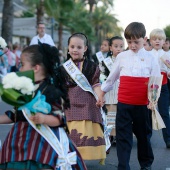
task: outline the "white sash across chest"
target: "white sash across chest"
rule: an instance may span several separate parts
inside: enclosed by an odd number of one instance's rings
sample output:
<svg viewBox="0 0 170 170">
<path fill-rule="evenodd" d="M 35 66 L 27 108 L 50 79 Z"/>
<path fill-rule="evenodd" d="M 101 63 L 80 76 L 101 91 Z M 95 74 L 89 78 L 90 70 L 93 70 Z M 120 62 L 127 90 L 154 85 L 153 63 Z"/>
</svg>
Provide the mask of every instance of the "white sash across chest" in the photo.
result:
<svg viewBox="0 0 170 170">
<path fill-rule="evenodd" d="M 104 58 L 102 52 L 97 52 L 96 55 L 99 62 L 100 63 L 103 61 L 106 66 L 111 73 L 111 70 L 113 66 L 113 62 L 111 58 L 110 57 Z"/>
<path fill-rule="evenodd" d="M 89 92 L 93 94 L 96 100 L 98 100 L 98 99 L 97 95 L 96 95 L 87 79 L 84 75 L 78 68 L 74 63 L 72 60 L 73 59 L 70 59 L 64 63 L 63 66 L 72 79 L 77 83 L 77 85 L 85 91 Z M 110 143 L 109 136 L 107 132 L 107 128 L 106 117 L 105 113 L 104 113 L 102 108 L 100 109 L 103 120 L 103 124 L 105 131 L 104 133 L 106 145 L 106 151 L 110 146 L 111 144 Z"/>
</svg>

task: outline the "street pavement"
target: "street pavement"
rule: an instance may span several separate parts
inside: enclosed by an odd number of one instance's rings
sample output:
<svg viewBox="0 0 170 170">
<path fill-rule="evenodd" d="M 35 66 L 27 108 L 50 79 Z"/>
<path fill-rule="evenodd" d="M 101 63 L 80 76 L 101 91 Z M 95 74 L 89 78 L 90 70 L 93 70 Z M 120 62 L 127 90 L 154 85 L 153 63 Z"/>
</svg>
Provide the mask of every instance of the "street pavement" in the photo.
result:
<svg viewBox="0 0 170 170">
<path fill-rule="evenodd" d="M 153 135 L 151 139 L 154 156 L 155 158 L 152 166 L 152 170 L 170 170 L 170 149 L 167 149 L 163 140 L 161 131 L 153 131 Z M 96 161 L 85 161 L 85 162 L 87 166 L 88 170 L 117 170 L 117 166 L 118 162 L 116 154 L 116 147 L 111 147 L 110 153 L 107 156 L 105 163 L 105 165 L 100 165 L 98 160 Z M 137 158 L 137 141 L 135 137 L 134 136 L 134 141 L 132 150 L 131 155 L 130 164 L 131 170 L 140 170 L 140 167 Z M 0 125 L 0 140 L 3 142 L 9 131 L 12 125 Z M 4 113 L 7 109 L 11 109 L 12 107 L 2 102 L 0 102 L 0 114 Z"/>
</svg>

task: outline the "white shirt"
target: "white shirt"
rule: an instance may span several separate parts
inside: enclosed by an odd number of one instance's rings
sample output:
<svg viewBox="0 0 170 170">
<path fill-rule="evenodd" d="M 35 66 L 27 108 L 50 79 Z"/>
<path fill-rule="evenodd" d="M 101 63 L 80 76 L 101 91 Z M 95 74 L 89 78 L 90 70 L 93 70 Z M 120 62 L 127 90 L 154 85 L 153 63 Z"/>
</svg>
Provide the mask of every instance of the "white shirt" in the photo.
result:
<svg viewBox="0 0 170 170">
<path fill-rule="evenodd" d="M 166 52 L 169 54 L 170 56 L 170 50 Z"/>
<path fill-rule="evenodd" d="M 45 43 L 48 44 L 52 46 L 56 46 L 55 45 L 50 35 L 46 34 L 44 36 L 40 38 L 39 35 L 34 36 L 31 41 L 30 44 L 31 45 L 38 44 L 38 39 L 41 43 Z"/>
<path fill-rule="evenodd" d="M 11 66 L 15 66 L 16 64 L 16 55 L 12 52 L 10 50 L 11 60 Z"/>
<path fill-rule="evenodd" d="M 136 53 L 130 50 L 122 52 L 118 54 L 115 61 L 113 65 L 113 68 L 105 82 L 104 81 L 101 87 L 102 92 L 103 91 L 106 92 L 110 91 L 113 87 L 114 82 L 121 76 L 143 77 L 157 76 L 161 76 L 160 72 L 160 68 L 158 63 L 157 61 L 151 53 L 143 48 Z"/>
<path fill-rule="evenodd" d="M 150 52 L 154 55 L 156 59 L 157 59 L 160 66 L 160 70 L 163 72 L 167 73 L 170 72 L 170 69 L 164 64 L 160 58 L 165 54 L 168 54 L 168 52 L 166 52 L 162 49 L 158 50 L 152 49 Z"/>
</svg>

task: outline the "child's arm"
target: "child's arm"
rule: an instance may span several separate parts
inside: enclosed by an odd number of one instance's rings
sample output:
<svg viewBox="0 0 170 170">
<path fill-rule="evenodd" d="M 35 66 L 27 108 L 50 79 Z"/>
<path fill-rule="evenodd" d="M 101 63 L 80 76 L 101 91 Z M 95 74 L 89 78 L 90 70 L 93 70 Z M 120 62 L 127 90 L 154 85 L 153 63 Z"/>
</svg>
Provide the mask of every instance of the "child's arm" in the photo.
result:
<svg viewBox="0 0 170 170">
<path fill-rule="evenodd" d="M 35 115 L 30 117 L 30 121 L 31 119 L 34 123 L 39 124 L 45 124 L 52 127 L 59 126 L 61 123 L 59 119 L 57 119 L 59 118 L 52 115 L 47 115 L 40 113 L 36 113 Z"/>
<path fill-rule="evenodd" d="M 98 107 L 102 107 L 103 106 L 105 102 L 104 98 L 105 92 L 101 90 L 101 86 L 95 86 L 93 89 L 97 96 L 98 96 L 98 100 L 97 100 L 96 104 Z"/>
<path fill-rule="evenodd" d="M 0 115 L 0 124 L 5 124 L 12 123 L 12 121 L 8 116 L 4 114 L 5 115 Z"/>
</svg>

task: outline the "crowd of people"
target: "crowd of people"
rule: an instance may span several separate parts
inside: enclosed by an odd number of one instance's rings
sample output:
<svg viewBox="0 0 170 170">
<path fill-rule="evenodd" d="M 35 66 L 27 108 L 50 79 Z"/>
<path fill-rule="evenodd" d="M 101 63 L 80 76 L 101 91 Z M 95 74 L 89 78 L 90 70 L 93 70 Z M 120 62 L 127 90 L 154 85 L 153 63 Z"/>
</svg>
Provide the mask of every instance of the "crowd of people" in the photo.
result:
<svg viewBox="0 0 170 170">
<path fill-rule="evenodd" d="M 170 74 L 168 65 L 162 60 L 162 56 L 166 55 L 170 58 L 170 40 L 162 29 L 155 29 L 151 31 L 149 39 L 146 36 L 146 30 L 144 24 L 139 22 L 132 22 L 126 28 L 124 32 L 125 39 L 119 36 L 104 39 L 101 43 L 101 49 L 94 55 L 90 58 L 88 50 L 88 39 L 84 33 L 76 33 L 71 35 L 68 40 L 68 44 L 67 59 L 61 57 L 63 54 L 55 46 L 53 41 L 49 35 L 45 34 L 45 26 L 42 22 L 37 25 L 38 35 L 33 38 L 29 46 L 22 50 L 15 44 L 12 49 L 9 45 L 8 52 L 1 48 L 1 61 L 0 68 L 1 74 L 5 75 L 9 72 L 12 72 L 33 70 L 36 87 L 34 94 L 34 99 L 40 93 L 46 98 L 46 102 L 51 108 L 46 115 L 43 111 L 36 111 L 34 115 L 27 117 L 20 109 L 16 107 L 12 110 L 6 111 L 4 115 L 0 115 L 0 124 L 9 123 L 14 123 L 7 137 L 2 146 L 0 153 L 0 169 L 27 169 L 31 170 L 44 169 L 54 169 L 59 170 L 63 168 L 68 169 L 87 170 L 84 160 L 99 160 L 99 164 L 103 164 L 109 152 L 110 147 L 115 146 L 117 151 L 118 163 L 118 170 L 130 170 L 129 160 L 133 143 L 133 135 L 137 138 L 138 161 L 142 170 L 150 170 L 154 160 L 154 156 L 150 140 L 152 136 L 152 108 L 148 101 L 148 85 L 150 77 L 159 77 L 163 76 L 160 94 L 157 105 L 159 113 L 165 125 L 162 131 L 166 149 L 170 149 L 170 137 L 169 94 L 168 85 Z M 53 134 L 55 140 L 59 142 L 60 149 L 56 151 L 52 143 L 47 140 L 30 122 L 37 125 L 47 125 Z M 129 49 L 125 49 L 124 42 L 126 40 Z"/>
</svg>

